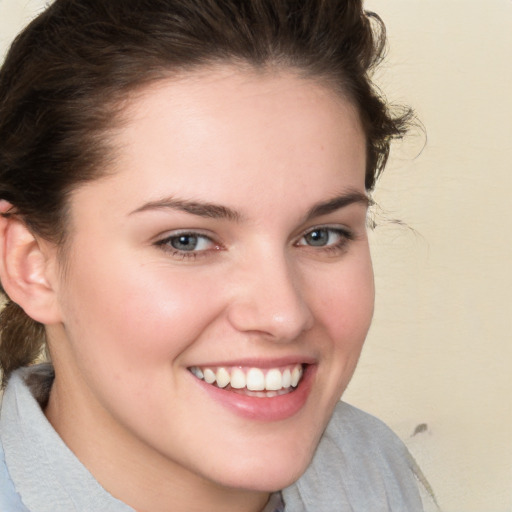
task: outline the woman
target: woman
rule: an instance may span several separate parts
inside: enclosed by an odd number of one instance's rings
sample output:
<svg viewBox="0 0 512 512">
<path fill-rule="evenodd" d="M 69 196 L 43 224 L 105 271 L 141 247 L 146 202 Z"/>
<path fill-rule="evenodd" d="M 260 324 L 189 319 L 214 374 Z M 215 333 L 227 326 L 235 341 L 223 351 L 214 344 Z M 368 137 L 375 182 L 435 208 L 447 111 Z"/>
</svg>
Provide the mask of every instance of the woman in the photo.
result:
<svg viewBox="0 0 512 512">
<path fill-rule="evenodd" d="M 124 0 L 57 0 L 19 36 L 8 55 L 0 76 L 0 136 L 1 282 L 8 299 L 2 314 L 1 362 L 6 386 L 0 420 L 1 442 L 0 487 L 7 510 L 220 511 L 422 510 L 415 466 L 403 445 L 378 421 L 339 401 L 352 375 L 373 314 L 373 280 L 366 231 L 366 214 L 375 181 L 386 160 L 391 139 L 403 135 L 408 115 L 393 117 L 372 87 L 367 75 L 382 55 L 384 29 L 376 15 L 363 13 L 360 1 L 208 0 Z M 45 347 L 52 365 L 29 366 Z"/>
</svg>

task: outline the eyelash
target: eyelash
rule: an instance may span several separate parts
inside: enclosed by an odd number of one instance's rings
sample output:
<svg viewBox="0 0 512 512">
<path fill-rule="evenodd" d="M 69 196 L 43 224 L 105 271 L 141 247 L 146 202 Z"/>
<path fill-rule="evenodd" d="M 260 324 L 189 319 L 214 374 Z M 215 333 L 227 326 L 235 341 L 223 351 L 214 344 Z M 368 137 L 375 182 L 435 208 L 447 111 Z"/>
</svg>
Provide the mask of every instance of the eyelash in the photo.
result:
<svg viewBox="0 0 512 512">
<path fill-rule="evenodd" d="M 316 251 L 321 251 L 330 255 L 336 255 L 345 251 L 349 242 L 353 241 L 355 238 L 354 233 L 350 230 L 346 228 L 327 226 L 317 226 L 309 229 L 301 235 L 298 242 L 295 243 L 296 246 L 305 247 L 312 249 Z M 340 238 L 336 242 L 328 245 L 318 245 L 318 246 L 306 244 L 302 244 L 299 242 L 309 235 L 321 232 L 328 232 L 329 239 L 333 234 Z"/>
<path fill-rule="evenodd" d="M 212 250 L 220 250 L 220 245 L 214 242 L 211 237 L 195 231 L 184 231 L 175 233 L 163 239 L 156 242 L 155 245 L 162 248 L 163 250 L 167 252 L 173 257 L 179 258 L 183 260 L 192 259 L 196 259 L 205 255 Z M 194 238 L 205 241 L 212 245 L 212 248 L 198 250 L 194 249 L 189 251 L 177 249 L 171 245 L 173 240 L 176 240 L 180 238 Z"/>
<path fill-rule="evenodd" d="M 212 238 L 207 235 L 193 231 L 185 231 L 175 233 L 163 239 L 156 242 L 155 245 L 161 248 L 172 256 L 184 260 L 194 260 L 200 257 L 207 256 L 209 252 L 213 251 L 220 250 L 221 246 L 215 242 Z M 335 255 L 343 252 L 346 248 L 347 244 L 355 238 L 354 234 L 349 230 L 345 228 L 325 226 L 317 226 L 309 229 L 301 235 L 297 242 L 293 243 L 295 247 L 305 247 L 313 250 Z M 178 249 L 172 246 L 172 242 L 180 238 L 194 238 L 205 241 L 213 247 L 199 250 L 195 249 L 189 251 Z M 334 234 L 340 239 L 335 242 L 328 245 L 314 245 L 299 243 L 306 237 L 315 233 L 327 233 L 329 238 Z"/>
</svg>

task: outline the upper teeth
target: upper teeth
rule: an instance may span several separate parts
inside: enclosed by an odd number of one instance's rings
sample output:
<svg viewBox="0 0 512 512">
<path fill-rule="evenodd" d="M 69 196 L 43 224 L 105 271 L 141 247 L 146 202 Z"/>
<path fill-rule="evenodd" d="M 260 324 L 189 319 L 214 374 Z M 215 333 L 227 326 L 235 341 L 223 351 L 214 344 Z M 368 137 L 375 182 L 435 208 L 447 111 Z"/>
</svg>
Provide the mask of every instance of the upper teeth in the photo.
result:
<svg viewBox="0 0 512 512">
<path fill-rule="evenodd" d="M 215 368 L 207 367 L 191 367 L 190 370 L 197 378 L 201 379 L 210 384 L 215 384 L 219 387 L 223 388 L 229 385 L 235 389 L 241 389 L 246 388 L 251 391 L 277 391 L 297 386 L 303 374 L 303 369 L 301 364 L 296 365 L 283 368 L 262 369 L 253 367 L 252 368 L 232 367 L 219 367 Z"/>
</svg>

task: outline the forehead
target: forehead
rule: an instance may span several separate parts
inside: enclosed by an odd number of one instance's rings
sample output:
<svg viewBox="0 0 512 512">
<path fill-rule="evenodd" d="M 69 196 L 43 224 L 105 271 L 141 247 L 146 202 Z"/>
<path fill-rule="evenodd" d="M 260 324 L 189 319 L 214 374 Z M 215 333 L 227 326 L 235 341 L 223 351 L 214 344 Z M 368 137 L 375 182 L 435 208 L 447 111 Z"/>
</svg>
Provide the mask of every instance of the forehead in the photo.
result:
<svg viewBox="0 0 512 512">
<path fill-rule="evenodd" d="M 231 66 L 202 70 L 152 84 L 134 94 L 125 105 L 122 122 L 112 135 L 115 154 L 109 175 L 120 182 L 130 182 L 133 195 L 150 202 L 173 193 L 186 198 L 228 203 L 237 207 L 246 204 L 249 198 L 284 194 L 307 198 L 304 187 L 326 191 L 331 188 L 332 195 L 346 188 L 364 190 L 365 154 L 365 139 L 357 112 L 350 102 L 326 86 L 291 72 L 262 72 L 241 70 Z"/>
</svg>

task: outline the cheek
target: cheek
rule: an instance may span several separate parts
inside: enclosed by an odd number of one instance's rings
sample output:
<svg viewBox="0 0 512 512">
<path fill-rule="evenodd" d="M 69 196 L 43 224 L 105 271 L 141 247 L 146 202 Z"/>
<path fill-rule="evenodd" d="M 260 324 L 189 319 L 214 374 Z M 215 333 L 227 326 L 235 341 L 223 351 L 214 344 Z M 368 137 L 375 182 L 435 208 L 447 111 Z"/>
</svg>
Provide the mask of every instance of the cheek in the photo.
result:
<svg viewBox="0 0 512 512">
<path fill-rule="evenodd" d="M 98 268 L 93 272 L 74 272 L 67 289 L 74 290 L 68 301 L 68 334 L 79 357 L 97 367 L 108 365 L 119 373 L 130 371 L 135 375 L 143 369 L 153 365 L 168 366 L 199 337 L 206 326 L 221 308 L 214 292 L 213 279 L 205 279 L 188 272 L 174 272 L 162 266 L 143 266 L 111 265 Z"/>
<path fill-rule="evenodd" d="M 359 353 L 369 328 L 373 314 L 374 304 L 374 284 L 372 267 L 369 255 L 363 254 L 341 267 L 337 273 L 333 273 L 325 283 L 325 292 L 319 295 L 320 299 L 317 308 L 317 316 L 322 319 L 322 323 L 329 331 L 331 340 L 335 342 L 335 349 L 346 353 L 353 350 Z"/>
<path fill-rule="evenodd" d="M 321 345 L 321 350 L 325 355 L 319 377 L 322 381 L 321 388 L 325 392 L 318 397 L 318 403 L 323 404 L 320 408 L 325 414 L 324 423 L 327 422 L 334 407 L 343 394 L 354 373 L 358 360 L 372 320 L 374 305 L 374 282 L 370 257 L 363 254 L 353 264 L 341 265 L 338 272 L 331 272 L 330 279 L 325 282 L 324 293 L 320 294 L 315 311 L 318 324 L 324 329 L 325 336 L 318 336 L 316 342 Z"/>
</svg>

